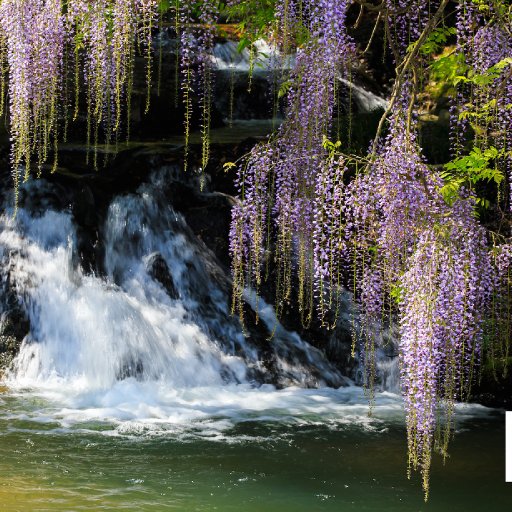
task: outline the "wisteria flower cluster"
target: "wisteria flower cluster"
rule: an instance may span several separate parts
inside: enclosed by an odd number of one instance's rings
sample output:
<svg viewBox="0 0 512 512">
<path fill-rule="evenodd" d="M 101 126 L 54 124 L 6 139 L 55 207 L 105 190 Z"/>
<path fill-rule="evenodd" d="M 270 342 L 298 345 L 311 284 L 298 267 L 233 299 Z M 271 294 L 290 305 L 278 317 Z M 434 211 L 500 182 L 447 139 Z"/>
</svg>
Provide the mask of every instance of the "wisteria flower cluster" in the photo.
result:
<svg viewBox="0 0 512 512">
<path fill-rule="evenodd" d="M 509 238 L 496 246 L 492 252 L 494 275 L 494 291 L 491 302 L 491 314 L 486 326 L 485 333 L 488 356 L 487 360 L 490 364 L 495 377 L 501 376 L 506 377 L 510 370 L 507 364 L 511 355 L 512 343 L 512 311 L 510 307 L 512 299 L 512 244 Z"/>
<path fill-rule="evenodd" d="M 500 2 L 490 2 L 485 16 L 476 3 L 470 0 L 463 0 L 457 4 L 457 48 L 464 61 L 466 71 L 464 79 L 459 82 L 457 96 L 452 109 L 453 150 L 455 154 L 464 154 L 469 128 L 474 132 L 474 146 L 484 148 L 492 145 L 502 151 L 504 163 L 509 176 L 512 171 L 512 157 L 506 153 L 511 150 L 510 135 L 512 127 L 512 43 L 508 18 L 503 20 L 503 13 L 499 11 L 504 7 Z"/>
<path fill-rule="evenodd" d="M 191 0 L 183 0 L 177 4 L 176 25 L 180 39 L 180 54 L 181 86 L 185 115 L 184 120 L 185 142 L 185 170 L 188 163 L 187 157 L 193 110 L 193 95 L 195 91 L 200 100 L 201 118 L 202 158 L 201 167 L 204 172 L 209 160 L 210 142 L 210 125 L 213 82 L 213 64 L 211 54 L 214 45 L 215 27 L 219 12 L 217 2 L 207 1 L 202 4 L 197 19 L 197 23 L 194 23 L 194 12 L 195 2 Z"/>
<path fill-rule="evenodd" d="M 330 234 L 340 230 L 340 198 L 338 190 L 344 170 L 343 161 L 332 160 L 319 172 L 327 153 L 324 141 L 331 127 L 337 77 L 346 70 L 347 62 L 355 51 L 346 31 L 345 20 L 348 4 L 347 0 L 323 0 L 318 2 L 301 2 L 303 20 L 313 36 L 308 44 L 297 52 L 296 65 L 289 82 L 287 117 L 274 139 L 255 148 L 239 172 L 238 183 L 242 203 L 234 209 L 231 236 L 231 252 L 233 256 L 234 294 L 234 308 L 242 309 L 242 291 L 245 286 L 254 286 L 257 290 L 261 283 L 261 272 L 266 253 L 272 250 L 275 264 L 276 308 L 279 313 L 292 298 L 294 274 L 298 276 L 298 299 L 304 323 L 310 322 L 315 307 L 314 296 L 318 297 L 322 311 L 324 298 L 336 290 L 329 283 L 332 276 L 327 276 L 328 270 L 338 268 L 339 243 L 331 241 Z M 295 2 L 278 2 L 277 12 L 280 25 L 290 27 L 299 14 Z M 326 277 L 318 281 L 314 275 Z"/>
<path fill-rule="evenodd" d="M 1 53 L 6 57 L 9 71 L 9 105 L 12 143 L 12 155 L 13 173 L 16 191 L 22 163 L 25 165 L 25 178 L 28 178 L 30 165 L 34 152 L 36 157 L 39 170 L 57 139 L 58 127 L 58 113 L 60 80 L 65 39 L 61 0 L 10 1 L 6 0 L 0 4 L 0 22 L 1 40 L 7 51 Z"/>
<path fill-rule="evenodd" d="M 158 7 L 158 0 L 98 0 L 93 2 L 86 0 L 3 0 L 0 4 L 0 36 L 2 68 L 7 71 L 12 148 L 12 163 L 16 191 L 20 172 L 24 166 L 25 180 L 30 176 L 31 164 L 35 157 L 39 174 L 51 148 L 56 156 L 59 139 L 64 137 L 67 124 L 67 111 L 70 102 L 69 83 L 70 75 L 74 80 L 74 118 L 78 116 L 81 84 L 85 82 L 85 92 L 87 101 L 88 141 L 97 144 L 99 128 L 104 131 L 107 143 L 117 133 L 125 105 L 129 101 L 135 51 L 137 44 L 150 50 L 151 33 Z M 147 63 L 151 60 L 149 53 Z"/>
<path fill-rule="evenodd" d="M 473 206 L 470 200 L 461 199 L 454 207 L 452 214 L 439 217 L 436 222 L 426 227 L 419 235 L 415 250 L 409 259 L 408 267 L 401 279 L 400 313 L 402 386 L 406 404 L 409 457 L 409 465 L 416 470 L 420 466 L 425 492 L 428 497 L 428 480 L 435 425 L 440 403 L 444 406 L 445 418 L 444 438 L 439 440 L 439 449 L 445 456 L 450 433 L 450 423 L 455 401 L 468 399 L 474 372 L 480 360 L 484 312 L 488 310 L 493 282 L 492 269 L 484 231 L 472 216 Z"/>
<path fill-rule="evenodd" d="M 404 73 L 393 98 L 393 111 L 386 136 L 371 147 L 368 164 L 355 172 L 336 151 L 336 145 L 327 140 L 333 111 L 333 92 L 338 74 L 344 72 L 353 50 L 345 28 L 346 2 L 302 2 L 303 12 L 313 39 L 297 53 L 297 63 L 289 84 L 287 117 L 274 139 L 255 148 L 238 172 L 239 202 L 233 210 L 230 244 L 233 261 L 234 292 L 233 305 L 243 313 L 243 288 L 249 286 L 260 288 L 264 275 L 270 272 L 276 291 L 276 310 L 280 312 L 294 298 L 307 325 L 315 309 L 321 319 L 336 309 L 336 293 L 348 284 L 358 305 L 361 322 L 356 337 L 366 369 L 366 383 L 372 398 L 376 347 L 390 321 L 399 323 L 401 379 L 406 409 L 410 469 L 421 471 L 426 498 L 428 494 L 430 464 L 439 414 L 444 416 L 445 429 L 436 446 L 446 455 L 455 401 L 468 398 L 481 355 L 486 315 L 497 283 L 485 232 L 475 217 L 475 200 L 463 187 L 455 201 L 448 205 L 440 192 L 444 184 L 437 170 L 425 163 L 418 141 L 417 124 L 411 112 L 414 102 L 412 73 Z M 386 29 L 396 62 L 403 62 L 439 2 L 389 1 Z M 282 2 L 276 12 L 285 38 L 297 17 L 293 2 Z M 480 57 L 482 67 L 494 65 L 502 56 L 483 51 Z M 462 24 L 473 27 L 479 13 L 471 5 Z M 507 48 L 503 39 L 500 51 Z"/>
</svg>

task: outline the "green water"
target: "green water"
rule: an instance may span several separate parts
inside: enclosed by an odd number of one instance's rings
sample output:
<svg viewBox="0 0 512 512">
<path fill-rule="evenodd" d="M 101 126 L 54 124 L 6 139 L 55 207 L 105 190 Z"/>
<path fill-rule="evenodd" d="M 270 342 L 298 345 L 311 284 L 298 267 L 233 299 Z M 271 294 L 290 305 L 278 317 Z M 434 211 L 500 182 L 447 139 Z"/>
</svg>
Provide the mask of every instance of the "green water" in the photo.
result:
<svg viewBox="0 0 512 512">
<path fill-rule="evenodd" d="M 288 425 L 262 421 L 244 421 L 231 427 L 221 439 L 160 433 L 123 435 L 110 429 L 108 424 L 83 423 L 67 428 L 58 423 L 40 421 L 32 414 L 22 415 L 20 410 L 34 408 L 34 399 L 4 395 L 0 417 L 0 509 L 8 511 L 52 510 L 205 511 L 398 511 L 504 511 L 512 508 L 512 484 L 504 483 L 504 415 L 497 412 L 464 422 L 451 445 L 451 458 L 444 467 L 436 457 L 432 473 L 430 502 L 424 504 L 418 476 L 410 481 L 406 479 L 404 432 L 398 423 L 370 429 L 363 426 L 322 424 Z"/>
</svg>

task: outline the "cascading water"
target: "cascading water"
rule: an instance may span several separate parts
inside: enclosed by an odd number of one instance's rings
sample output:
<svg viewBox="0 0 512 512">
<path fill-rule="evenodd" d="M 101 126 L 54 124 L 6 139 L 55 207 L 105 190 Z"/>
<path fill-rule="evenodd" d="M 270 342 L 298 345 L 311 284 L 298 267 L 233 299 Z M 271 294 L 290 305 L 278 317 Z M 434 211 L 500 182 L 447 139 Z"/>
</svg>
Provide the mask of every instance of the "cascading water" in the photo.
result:
<svg viewBox="0 0 512 512">
<path fill-rule="evenodd" d="M 388 103 L 385 99 L 342 77 L 339 77 L 339 82 L 346 86 L 349 90 L 355 101 L 359 112 L 367 113 L 387 109 Z"/>
<path fill-rule="evenodd" d="M 338 387 L 348 382 L 325 358 L 322 353 L 279 325 L 271 307 L 260 301 L 258 308 L 263 322 L 274 336 L 263 348 L 244 334 L 237 318 L 230 315 L 228 300 L 230 283 L 210 252 L 195 239 L 182 217 L 167 203 L 163 190 L 169 174 L 168 170 L 154 175 L 151 183 L 140 186 L 136 193 L 116 197 L 109 206 L 102 234 L 105 276 L 84 273 L 76 255 L 77 237 L 71 212 L 47 209 L 34 214 L 21 207 L 15 220 L 8 213 L 1 217 L 0 247 L 2 266 L 12 288 L 29 319 L 31 328 L 6 379 L 11 390 L 28 389 L 52 401 L 45 414 L 66 424 L 88 420 L 112 421 L 120 428 L 126 428 L 126 422 L 182 427 L 201 420 L 210 424 L 212 417 L 244 418 L 258 411 L 265 417 L 317 417 L 345 418 L 347 408 L 366 422 L 366 406 L 359 387 L 322 388 L 326 383 Z M 387 408 L 395 412 L 400 409 L 399 399 L 392 395 L 382 395 Z M 248 291 L 248 305 L 259 299 Z M 275 386 L 288 388 L 279 391 Z"/>
<path fill-rule="evenodd" d="M 282 76 L 283 71 L 293 69 L 295 65 L 295 54 L 284 56 L 276 49 L 263 40 L 259 40 L 254 43 L 255 50 L 253 58 L 247 48 L 239 52 L 237 43 L 230 41 L 216 44 L 213 50 L 212 59 L 214 66 L 220 74 L 229 75 L 224 80 L 220 77 L 224 90 L 229 90 L 230 75 L 237 73 L 245 75 L 251 71 L 257 75 L 270 75 L 275 72 Z M 385 110 L 388 104 L 386 100 L 361 86 L 340 76 L 338 79 L 341 86 L 347 89 L 347 96 L 351 97 L 354 104 L 358 113 L 369 113 L 379 110 Z"/>
<path fill-rule="evenodd" d="M 232 70 L 248 72 L 252 69 L 253 73 L 267 72 L 271 71 L 277 66 L 281 69 L 292 69 L 295 64 L 295 55 L 284 56 L 274 47 L 270 45 L 267 41 L 261 39 L 254 42 L 254 55 L 251 57 L 250 51 L 246 48 L 240 51 L 236 42 L 232 41 L 217 43 L 213 49 L 212 61 L 217 70 Z"/>
</svg>

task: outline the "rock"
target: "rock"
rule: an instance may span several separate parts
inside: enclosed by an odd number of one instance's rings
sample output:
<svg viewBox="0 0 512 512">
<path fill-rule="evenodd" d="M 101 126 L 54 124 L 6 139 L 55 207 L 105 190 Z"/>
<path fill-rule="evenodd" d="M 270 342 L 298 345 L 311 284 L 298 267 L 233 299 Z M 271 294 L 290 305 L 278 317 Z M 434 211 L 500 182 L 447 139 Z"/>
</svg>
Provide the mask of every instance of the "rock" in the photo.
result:
<svg viewBox="0 0 512 512">
<path fill-rule="evenodd" d="M 15 337 L 11 336 L 6 336 L 0 335 L 0 375 L 11 366 L 14 358 L 18 352 L 21 344 Z"/>
<path fill-rule="evenodd" d="M 159 252 L 155 252 L 148 257 L 146 264 L 146 269 L 148 273 L 153 279 L 161 284 L 171 299 L 179 299 L 179 294 L 177 290 L 167 264 L 164 258 Z"/>
<path fill-rule="evenodd" d="M 89 186 L 86 184 L 79 189 L 75 195 L 72 205 L 72 212 L 76 223 L 85 227 L 91 227 L 96 226 L 97 222 L 96 215 L 96 207 L 94 194 Z"/>
<path fill-rule="evenodd" d="M 0 284 L 0 373 L 11 365 L 12 361 L 18 352 L 22 342 L 30 332 L 30 323 L 27 315 L 18 298 L 11 276 L 11 267 L 10 258 L 14 257 L 14 254 L 10 254 L 8 261 L 2 262 L 6 271 L 1 277 Z"/>
<path fill-rule="evenodd" d="M 231 71 L 227 70 L 216 72 L 214 104 L 217 110 L 227 121 L 231 116 L 235 119 L 268 119 L 274 117 L 274 100 L 271 85 L 273 79 L 269 73 L 257 72 L 253 74 L 249 91 L 249 78 L 247 72 Z"/>
<path fill-rule="evenodd" d="M 14 358 L 17 354 L 23 340 L 28 333 L 30 328 L 29 322 L 21 308 L 16 308 L 2 314 L 0 318 L 0 374 L 10 367 Z"/>
<path fill-rule="evenodd" d="M 133 358 L 135 359 L 125 361 L 121 366 L 117 374 L 117 380 L 123 380 L 129 378 L 134 378 L 138 380 L 142 380 L 144 373 L 144 369 L 142 361 L 139 359 Z"/>
<path fill-rule="evenodd" d="M 231 218 L 231 210 L 235 202 L 234 198 L 225 194 L 219 193 L 199 194 L 195 202 L 187 208 L 183 210 L 187 223 L 195 234 L 198 237 L 203 241 L 208 248 L 212 250 L 219 259 L 225 268 L 230 268 L 229 243 L 229 233 Z"/>
<path fill-rule="evenodd" d="M 512 396 L 511 392 L 512 386 L 512 372 L 509 370 L 505 376 L 502 371 L 494 375 L 492 371 L 485 369 L 471 391 L 470 402 L 476 402 L 489 407 L 498 408 L 502 408 L 508 410 L 512 410 Z"/>
</svg>

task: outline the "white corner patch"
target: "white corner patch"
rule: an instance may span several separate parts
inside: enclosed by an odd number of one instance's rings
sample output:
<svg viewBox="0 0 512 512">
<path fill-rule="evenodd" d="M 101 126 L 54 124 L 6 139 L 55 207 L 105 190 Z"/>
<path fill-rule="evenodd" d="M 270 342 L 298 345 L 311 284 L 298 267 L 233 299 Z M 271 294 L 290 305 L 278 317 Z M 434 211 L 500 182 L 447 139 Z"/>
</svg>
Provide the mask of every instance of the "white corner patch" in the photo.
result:
<svg viewBox="0 0 512 512">
<path fill-rule="evenodd" d="M 506 454 L 506 482 L 512 482 L 512 411 L 507 411 L 506 414 L 506 448 L 505 446 Z"/>
</svg>

